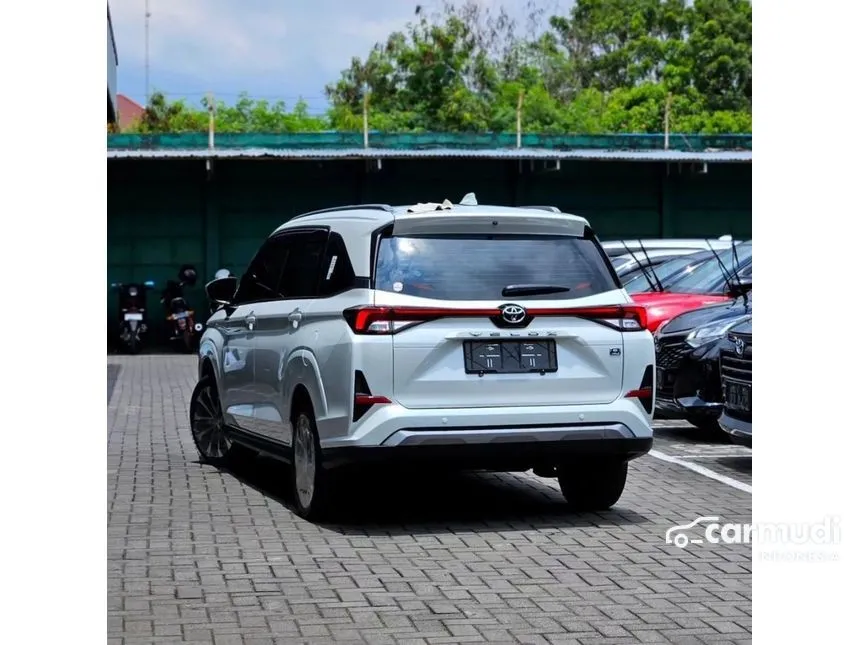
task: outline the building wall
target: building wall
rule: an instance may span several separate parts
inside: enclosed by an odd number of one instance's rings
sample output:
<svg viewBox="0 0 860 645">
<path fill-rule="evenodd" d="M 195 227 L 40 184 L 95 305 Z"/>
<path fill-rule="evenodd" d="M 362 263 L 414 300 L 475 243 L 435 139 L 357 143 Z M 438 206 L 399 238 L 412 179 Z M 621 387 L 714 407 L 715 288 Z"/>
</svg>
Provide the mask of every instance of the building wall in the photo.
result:
<svg viewBox="0 0 860 645">
<path fill-rule="evenodd" d="M 194 263 L 202 277 L 197 289 L 189 295 L 196 307 L 205 306 L 202 285 L 222 266 L 240 273 L 267 234 L 292 216 L 311 210 L 343 204 L 376 202 L 396 204 L 449 200 L 457 203 L 467 191 L 476 193 L 479 203 L 553 205 L 589 219 L 600 237 L 685 237 L 714 236 L 730 233 L 739 238 L 751 237 L 751 164 L 711 164 L 706 174 L 695 173 L 690 166 L 629 162 L 562 161 L 560 171 L 543 171 L 538 163 L 533 172 L 526 161 L 521 174 L 518 161 L 438 159 L 430 160 L 384 160 L 381 172 L 366 172 L 363 161 L 326 161 L 218 160 L 208 180 L 204 161 L 108 160 L 108 281 L 154 280 L 159 286 L 175 275 L 181 263 Z M 109 299 L 109 315 L 116 316 L 115 299 Z M 157 296 L 153 293 L 149 309 L 156 312 Z"/>
</svg>

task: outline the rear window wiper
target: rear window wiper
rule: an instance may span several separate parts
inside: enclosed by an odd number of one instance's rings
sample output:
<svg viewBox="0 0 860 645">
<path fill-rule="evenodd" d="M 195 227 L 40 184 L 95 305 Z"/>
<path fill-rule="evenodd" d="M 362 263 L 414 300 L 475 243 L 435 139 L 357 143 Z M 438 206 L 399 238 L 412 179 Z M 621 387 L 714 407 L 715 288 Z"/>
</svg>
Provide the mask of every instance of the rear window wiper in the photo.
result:
<svg viewBox="0 0 860 645">
<path fill-rule="evenodd" d="M 539 295 L 562 293 L 570 291 L 569 287 L 554 285 L 530 284 L 512 284 L 503 288 L 501 294 L 504 297 Z"/>
</svg>

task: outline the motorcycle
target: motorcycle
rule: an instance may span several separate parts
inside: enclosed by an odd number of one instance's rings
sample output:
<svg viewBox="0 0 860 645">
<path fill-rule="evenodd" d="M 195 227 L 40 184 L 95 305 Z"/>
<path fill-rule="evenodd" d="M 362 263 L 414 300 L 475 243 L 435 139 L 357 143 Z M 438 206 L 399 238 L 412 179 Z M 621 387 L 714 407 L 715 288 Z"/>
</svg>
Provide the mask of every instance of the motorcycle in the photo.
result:
<svg viewBox="0 0 860 645">
<path fill-rule="evenodd" d="M 154 281 L 146 281 L 142 283 L 112 283 L 111 288 L 119 292 L 119 338 L 130 354 L 138 354 L 142 341 L 142 335 L 147 332 L 146 315 L 146 291 L 154 286 Z"/>
<path fill-rule="evenodd" d="M 171 324 L 171 342 L 181 342 L 181 347 L 186 351 L 191 352 L 195 350 L 199 335 L 203 329 L 203 325 L 195 322 L 194 311 L 188 305 L 183 293 L 183 287 L 196 285 L 197 271 L 190 265 L 184 265 L 179 272 L 179 281 L 169 280 L 162 294 L 161 302 L 165 308 L 167 314 L 166 318 Z"/>
</svg>

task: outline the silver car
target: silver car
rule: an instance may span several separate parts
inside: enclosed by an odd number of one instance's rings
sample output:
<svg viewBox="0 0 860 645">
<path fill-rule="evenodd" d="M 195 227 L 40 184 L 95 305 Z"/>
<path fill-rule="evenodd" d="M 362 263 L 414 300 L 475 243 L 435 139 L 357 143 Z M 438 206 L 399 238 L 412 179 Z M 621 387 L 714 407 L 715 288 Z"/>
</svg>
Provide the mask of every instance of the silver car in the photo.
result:
<svg viewBox="0 0 860 645">
<path fill-rule="evenodd" d="M 558 478 L 566 499 L 576 509 L 605 509 L 617 502 L 625 486 L 628 461 L 650 450 L 655 355 L 652 336 L 645 328 L 644 310 L 626 294 L 586 220 L 554 209 L 455 205 L 448 203 L 407 206 L 363 205 L 318 211 L 291 219 L 266 240 L 242 277 L 210 282 L 209 295 L 221 305 L 208 322 L 199 350 L 199 380 L 191 400 L 191 430 L 202 459 L 218 464 L 233 458 L 238 443 L 291 463 L 296 510 L 304 518 L 318 517 L 330 509 L 345 467 L 371 463 L 511 471 L 533 470 L 539 475 Z"/>
</svg>

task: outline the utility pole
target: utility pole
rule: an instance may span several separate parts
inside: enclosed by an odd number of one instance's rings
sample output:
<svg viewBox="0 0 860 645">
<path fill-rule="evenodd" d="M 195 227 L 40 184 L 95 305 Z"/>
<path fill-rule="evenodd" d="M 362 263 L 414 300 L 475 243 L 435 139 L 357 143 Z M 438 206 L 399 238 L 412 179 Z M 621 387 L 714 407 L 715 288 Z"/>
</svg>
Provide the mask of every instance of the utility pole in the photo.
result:
<svg viewBox="0 0 860 645">
<path fill-rule="evenodd" d="M 207 95 L 207 106 L 209 114 L 208 147 L 210 155 L 206 160 L 206 166 L 207 178 L 211 179 L 213 175 L 213 160 L 212 155 L 214 151 L 215 143 L 215 105 L 214 94 L 210 91 Z"/>
<path fill-rule="evenodd" d="M 209 149 L 210 151 L 214 150 L 215 118 L 215 107 L 214 94 L 209 91 L 207 98 L 209 117 Z"/>
<path fill-rule="evenodd" d="M 520 89 L 517 106 L 516 114 L 517 142 L 516 146 L 518 149 L 521 148 L 522 123 L 522 111 L 524 96 L 524 91 Z"/>
<path fill-rule="evenodd" d="M 667 96 L 665 107 L 664 120 L 664 149 L 667 150 L 669 149 L 670 134 L 670 115 L 672 95 L 671 91 Z"/>
<path fill-rule="evenodd" d="M 150 8 L 150 0 L 145 0 L 145 100 L 147 105 L 149 104 L 150 94 L 150 67 L 149 44 L 150 19 L 151 15 Z"/>
<path fill-rule="evenodd" d="M 365 82 L 364 86 L 363 109 L 363 141 L 365 150 L 369 147 L 369 89 L 367 84 Z"/>
</svg>

